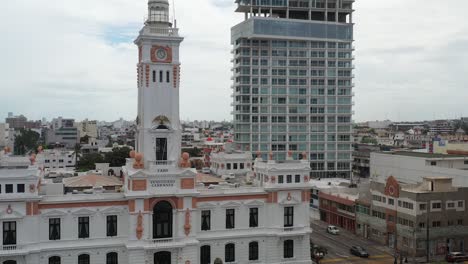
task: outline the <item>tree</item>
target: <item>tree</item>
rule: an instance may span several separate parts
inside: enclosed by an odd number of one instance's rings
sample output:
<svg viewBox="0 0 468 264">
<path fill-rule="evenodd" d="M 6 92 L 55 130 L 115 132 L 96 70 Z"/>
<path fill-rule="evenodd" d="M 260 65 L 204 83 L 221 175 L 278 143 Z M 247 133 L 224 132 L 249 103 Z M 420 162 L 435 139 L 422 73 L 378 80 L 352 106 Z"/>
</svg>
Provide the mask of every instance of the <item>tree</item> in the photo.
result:
<svg viewBox="0 0 468 264">
<path fill-rule="evenodd" d="M 84 136 L 80 138 L 80 143 L 85 144 L 87 144 L 89 142 L 89 138 L 91 138 L 87 135 Z"/>
<path fill-rule="evenodd" d="M 79 171 L 85 171 L 94 170 L 95 168 L 95 164 L 98 163 L 103 163 L 105 162 L 104 158 L 101 154 L 97 153 L 89 153 L 91 154 L 86 154 L 82 156 L 76 165 L 76 170 Z"/>
<path fill-rule="evenodd" d="M 111 164 L 108 166 L 113 167 L 117 167 L 124 166 L 126 163 L 126 158 L 129 158 L 129 154 L 131 150 L 129 147 L 123 147 L 121 148 L 114 148 L 113 147 L 112 152 L 105 153 L 105 157 L 104 158 L 105 162 Z"/>
<path fill-rule="evenodd" d="M 74 151 L 73 154 L 75 158 L 75 164 L 77 164 L 78 158 L 81 153 L 81 145 L 78 143 L 76 143 L 74 147 Z"/>
<path fill-rule="evenodd" d="M 14 154 L 17 155 L 24 155 L 31 151 L 35 151 L 37 149 L 39 141 L 40 135 L 36 132 L 29 129 L 28 130 L 24 129 L 20 129 L 20 130 L 19 134 L 15 136 L 14 149 Z"/>
<path fill-rule="evenodd" d="M 361 143 L 368 144 L 374 144 L 374 145 L 378 144 L 377 140 L 374 138 L 368 136 L 364 136 L 361 141 Z"/>
</svg>

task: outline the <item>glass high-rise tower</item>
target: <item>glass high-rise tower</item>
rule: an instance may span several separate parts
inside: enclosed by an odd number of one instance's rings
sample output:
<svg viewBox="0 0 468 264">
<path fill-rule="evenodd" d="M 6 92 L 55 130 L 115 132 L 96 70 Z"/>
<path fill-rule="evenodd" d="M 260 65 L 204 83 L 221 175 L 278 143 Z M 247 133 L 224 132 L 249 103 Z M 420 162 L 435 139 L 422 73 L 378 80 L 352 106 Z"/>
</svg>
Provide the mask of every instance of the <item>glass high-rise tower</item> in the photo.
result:
<svg viewBox="0 0 468 264">
<path fill-rule="evenodd" d="M 245 20 L 232 28 L 233 62 L 233 110 L 235 137 L 236 144 L 242 149 L 260 153 L 265 160 L 271 152 L 274 160 L 285 160 L 289 156 L 295 159 L 301 158 L 305 154 L 311 160 L 312 176 L 319 177 L 350 177 L 352 156 L 353 74 L 353 26 L 352 17 L 354 0 L 235 0 L 238 5 L 236 12 L 245 13 Z"/>
</svg>

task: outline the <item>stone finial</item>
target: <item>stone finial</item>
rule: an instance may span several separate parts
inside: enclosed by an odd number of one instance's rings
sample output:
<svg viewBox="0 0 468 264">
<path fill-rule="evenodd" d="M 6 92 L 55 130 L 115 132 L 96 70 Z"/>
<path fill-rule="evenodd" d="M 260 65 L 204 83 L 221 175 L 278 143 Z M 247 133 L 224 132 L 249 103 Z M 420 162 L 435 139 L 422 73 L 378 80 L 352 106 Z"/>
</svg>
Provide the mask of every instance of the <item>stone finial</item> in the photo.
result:
<svg viewBox="0 0 468 264">
<path fill-rule="evenodd" d="M 141 153 L 136 153 L 135 156 L 135 160 L 133 164 L 133 168 L 138 169 L 143 169 L 144 167 L 143 158 L 143 154 Z"/>
<path fill-rule="evenodd" d="M 189 168 L 191 167 L 190 160 L 189 161 L 190 157 L 190 154 L 186 152 L 185 152 L 183 153 L 182 153 L 180 162 L 179 163 L 179 167 L 184 168 Z"/>
<path fill-rule="evenodd" d="M 33 153 L 29 158 L 29 159 L 31 163 L 31 165 L 35 165 L 34 164 L 36 160 L 36 154 Z"/>
</svg>

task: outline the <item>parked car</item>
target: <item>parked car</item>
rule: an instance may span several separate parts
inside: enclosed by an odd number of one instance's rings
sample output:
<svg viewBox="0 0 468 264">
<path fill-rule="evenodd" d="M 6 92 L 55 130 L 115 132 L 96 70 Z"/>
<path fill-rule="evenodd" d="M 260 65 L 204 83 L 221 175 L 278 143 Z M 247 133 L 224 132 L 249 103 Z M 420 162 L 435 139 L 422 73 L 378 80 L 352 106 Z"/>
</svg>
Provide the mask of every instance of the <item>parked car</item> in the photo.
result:
<svg viewBox="0 0 468 264">
<path fill-rule="evenodd" d="M 338 235 L 339 231 L 339 230 L 336 226 L 330 225 L 327 228 L 327 233 L 333 234 L 334 235 Z"/>
<path fill-rule="evenodd" d="M 449 262 L 459 262 L 468 261 L 468 256 L 460 252 L 451 252 L 446 255 L 446 261 Z"/>
<path fill-rule="evenodd" d="M 352 246 L 350 250 L 350 253 L 356 256 L 368 258 L 369 256 L 368 252 L 363 248 L 359 246 Z"/>
</svg>

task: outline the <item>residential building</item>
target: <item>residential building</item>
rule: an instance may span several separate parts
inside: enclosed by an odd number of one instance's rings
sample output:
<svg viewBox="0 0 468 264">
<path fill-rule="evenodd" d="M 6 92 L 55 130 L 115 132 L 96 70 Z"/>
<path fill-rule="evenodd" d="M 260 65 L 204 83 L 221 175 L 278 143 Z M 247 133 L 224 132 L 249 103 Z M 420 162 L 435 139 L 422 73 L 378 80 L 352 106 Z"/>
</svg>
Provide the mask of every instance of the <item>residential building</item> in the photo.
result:
<svg viewBox="0 0 468 264">
<path fill-rule="evenodd" d="M 13 149 L 14 145 L 14 135 L 13 137 L 14 130 L 11 128 L 10 128 L 8 123 L 0 123 L 0 149 L 3 149 L 4 147 L 8 147 L 11 149 Z"/>
<path fill-rule="evenodd" d="M 26 117 L 22 115 L 18 116 L 10 116 L 5 119 L 5 123 L 9 124 L 9 127 L 16 130 L 23 129 L 40 129 L 41 127 L 41 121 L 28 121 Z"/>
<path fill-rule="evenodd" d="M 436 135 L 441 134 L 453 134 L 454 130 L 453 126 L 452 125 L 449 121 L 445 120 L 438 120 L 431 122 L 429 125 L 429 131 L 434 134 Z"/>
<path fill-rule="evenodd" d="M 36 159 L 38 163 L 42 165 L 46 169 L 57 169 L 74 168 L 76 164 L 75 165 L 76 160 L 74 151 L 63 149 L 48 149 L 44 150 L 41 150 L 37 155 Z"/>
<path fill-rule="evenodd" d="M 353 22 L 352 17 L 354 0 L 338 1 L 334 0 L 322 1 L 295 0 L 263 1 L 236 0 L 238 5 L 236 12 L 244 13 L 246 19 L 231 29 L 231 40 L 233 47 L 233 99 L 234 141 L 244 150 L 259 151 L 265 160 L 271 151 L 275 160 L 286 160 L 288 151 L 292 151 L 294 159 L 301 159 L 303 151 L 311 161 L 312 177 L 342 177 L 349 178 L 351 174 L 352 132 L 353 62 Z"/>
<path fill-rule="evenodd" d="M 455 187 L 452 183 L 452 177 L 424 177 L 419 183 L 409 184 L 398 181 L 395 177 L 390 176 L 383 182 L 371 181 L 369 193 L 356 201 L 357 234 L 386 245 L 406 256 L 411 257 L 426 256 L 426 242 L 429 241 L 429 250 L 430 256 L 441 255 L 456 251 L 465 252 L 468 248 L 468 215 L 466 209 L 468 187 Z"/>
<path fill-rule="evenodd" d="M 167 0 L 148 0 L 148 18 L 135 43 L 139 49 L 138 72 L 138 114 L 136 152 L 131 152 L 123 171 L 122 192 L 116 191 L 117 182 L 112 183 L 113 191 L 98 185 L 89 190 L 67 192 L 62 183 L 56 183 L 42 178 L 42 171 L 34 165 L 28 168 L 14 170 L 6 169 L 0 170 L 0 206 L 3 228 L 3 244 L 0 248 L 0 256 L 3 263 L 30 264 L 63 263 L 152 264 L 191 263 L 207 264 L 215 262 L 230 263 L 275 263 L 311 264 L 308 188 L 310 165 L 309 160 L 279 162 L 257 159 L 254 168 L 256 175 L 255 184 L 248 186 L 227 187 L 212 189 L 196 182 L 196 172 L 190 168 L 188 152 L 181 155 L 181 134 L 179 116 L 179 46 L 183 39 L 169 20 L 169 4 Z M 71 190 L 88 182 L 80 180 Z M 33 155 L 30 163 L 36 162 Z"/>
<path fill-rule="evenodd" d="M 97 138 L 98 136 L 98 132 L 97 121 L 95 120 L 91 120 L 85 119 L 85 120 L 75 123 L 74 126 L 78 128 L 80 138 L 87 136 L 91 138 Z"/>
<path fill-rule="evenodd" d="M 75 127 L 59 127 L 61 128 L 53 129 L 47 129 L 46 132 L 46 137 L 45 137 L 47 146 L 48 145 L 55 145 L 62 146 L 69 149 L 74 148 L 75 145 L 80 143 L 79 130 Z"/>
<path fill-rule="evenodd" d="M 370 160 L 370 176 L 372 180 L 384 183 L 389 176 L 393 176 L 399 181 L 405 182 L 410 184 L 414 184 L 422 182 L 424 177 L 432 176 L 437 177 L 449 177 L 453 178 L 453 185 L 463 187 L 468 186 L 468 156 L 460 155 L 450 155 L 402 151 L 393 151 L 391 152 L 372 152 Z"/>
<path fill-rule="evenodd" d="M 68 128 L 75 127 L 75 123 L 74 119 L 69 119 L 61 117 L 56 118 L 52 119 L 51 124 L 51 128 L 55 130 L 62 128 Z"/>
<path fill-rule="evenodd" d="M 355 144 L 354 148 L 355 148 L 353 155 L 354 160 L 353 161 L 353 176 L 355 177 L 368 178 L 370 175 L 370 153 L 373 152 L 379 152 L 380 150 L 380 146 L 376 145 L 360 144 Z"/>
</svg>

